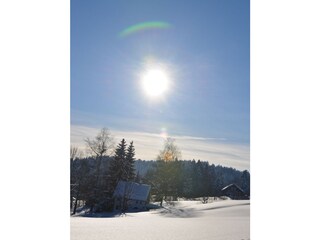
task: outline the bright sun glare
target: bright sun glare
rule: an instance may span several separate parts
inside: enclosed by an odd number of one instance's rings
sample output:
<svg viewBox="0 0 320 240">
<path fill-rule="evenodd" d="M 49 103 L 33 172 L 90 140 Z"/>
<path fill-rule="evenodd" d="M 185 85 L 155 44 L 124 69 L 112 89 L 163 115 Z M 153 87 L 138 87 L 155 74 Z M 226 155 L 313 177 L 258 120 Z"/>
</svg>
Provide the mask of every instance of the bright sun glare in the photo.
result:
<svg viewBox="0 0 320 240">
<path fill-rule="evenodd" d="M 149 69 L 143 74 L 142 79 L 142 83 L 144 90 L 148 96 L 153 97 L 157 97 L 162 95 L 168 88 L 169 83 L 169 79 L 167 74 L 164 70 L 160 69 Z"/>
</svg>

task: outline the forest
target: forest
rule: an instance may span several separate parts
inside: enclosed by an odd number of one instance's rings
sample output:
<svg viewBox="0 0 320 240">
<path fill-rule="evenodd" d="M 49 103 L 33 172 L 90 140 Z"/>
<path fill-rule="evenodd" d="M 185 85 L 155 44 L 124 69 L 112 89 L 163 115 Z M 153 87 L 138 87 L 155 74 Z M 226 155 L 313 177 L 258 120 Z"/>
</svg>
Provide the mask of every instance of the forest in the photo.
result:
<svg viewBox="0 0 320 240">
<path fill-rule="evenodd" d="M 196 160 L 182 160 L 180 151 L 176 145 L 174 139 L 169 138 L 165 140 L 163 148 L 154 160 L 148 160 L 135 159 L 135 148 L 132 140 L 128 145 L 124 138 L 114 149 L 112 137 L 109 130 L 104 128 L 93 140 L 88 138 L 84 140 L 92 155 L 83 158 L 79 153 L 79 149 L 75 147 L 71 147 L 70 152 L 70 208 L 72 213 L 75 214 L 80 201 L 90 208 L 90 212 L 109 211 L 113 211 L 113 201 L 112 196 L 117 184 L 120 180 L 125 181 L 130 181 L 143 184 L 151 185 L 150 201 L 158 201 L 162 207 L 163 201 L 177 200 L 179 198 L 192 199 L 197 198 L 201 198 L 203 203 L 206 203 L 209 197 L 220 197 L 222 188 L 230 184 L 236 184 L 244 191 L 247 196 L 250 196 L 250 173 L 246 170 L 242 171 L 229 167 L 211 164 L 206 161 Z"/>
</svg>

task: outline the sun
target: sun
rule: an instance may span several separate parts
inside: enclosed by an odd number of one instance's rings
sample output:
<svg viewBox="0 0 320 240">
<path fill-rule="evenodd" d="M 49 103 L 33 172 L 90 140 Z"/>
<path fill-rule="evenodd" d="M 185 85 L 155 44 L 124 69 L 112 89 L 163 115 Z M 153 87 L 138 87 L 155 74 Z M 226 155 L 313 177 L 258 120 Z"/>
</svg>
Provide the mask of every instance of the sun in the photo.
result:
<svg viewBox="0 0 320 240">
<path fill-rule="evenodd" d="M 145 92 L 149 97 L 158 97 L 164 94 L 168 89 L 169 83 L 169 79 L 168 75 L 165 70 L 156 68 L 152 68 L 147 70 L 143 73 L 142 78 L 142 85 Z"/>
</svg>

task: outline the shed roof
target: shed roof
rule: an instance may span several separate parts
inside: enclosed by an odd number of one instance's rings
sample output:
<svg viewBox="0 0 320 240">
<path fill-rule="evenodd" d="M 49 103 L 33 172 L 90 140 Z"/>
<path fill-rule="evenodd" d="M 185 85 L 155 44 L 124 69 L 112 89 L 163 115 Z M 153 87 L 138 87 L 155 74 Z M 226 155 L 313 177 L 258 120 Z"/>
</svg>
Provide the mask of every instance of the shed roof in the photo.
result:
<svg viewBox="0 0 320 240">
<path fill-rule="evenodd" d="M 119 181 L 113 195 L 115 197 L 123 197 L 125 194 L 128 199 L 132 199 L 137 200 L 146 201 L 148 197 L 151 187 L 150 185 L 135 183 L 136 182 L 131 182 Z"/>
<path fill-rule="evenodd" d="M 234 184 L 229 184 L 229 185 L 225 187 L 220 191 L 224 191 L 232 187 L 234 187 L 238 189 L 242 192 L 244 193 L 244 192 L 238 185 Z"/>
</svg>

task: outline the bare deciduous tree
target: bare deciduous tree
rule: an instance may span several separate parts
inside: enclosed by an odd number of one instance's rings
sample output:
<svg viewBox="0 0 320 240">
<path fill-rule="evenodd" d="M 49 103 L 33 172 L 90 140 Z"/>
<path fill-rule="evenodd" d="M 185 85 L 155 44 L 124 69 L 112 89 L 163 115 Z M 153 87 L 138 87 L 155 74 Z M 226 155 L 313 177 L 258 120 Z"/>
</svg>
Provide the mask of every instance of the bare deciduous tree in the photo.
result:
<svg viewBox="0 0 320 240">
<path fill-rule="evenodd" d="M 181 152 L 178 147 L 175 143 L 175 139 L 171 138 L 167 138 L 165 141 L 163 151 L 162 149 L 157 157 L 157 160 L 162 160 L 166 162 L 177 160 L 181 159 Z"/>
<path fill-rule="evenodd" d="M 110 152 L 114 146 L 113 139 L 110 132 L 107 128 L 102 128 L 101 130 L 96 137 L 92 140 L 90 138 L 86 138 L 85 141 L 87 147 L 92 154 L 97 158 L 96 172 L 97 178 L 97 182 L 99 177 L 100 171 L 101 162 L 103 157 L 108 155 L 108 152 Z"/>
<path fill-rule="evenodd" d="M 79 174 L 78 170 L 75 163 L 76 159 L 78 159 L 82 157 L 82 153 L 79 149 L 78 147 L 71 145 L 70 148 L 70 207 L 71 209 L 74 201 L 73 200 L 75 197 L 75 201 L 73 214 L 75 213 L 77 205 L 77 201 L 79 194 L 78 186 L 82 176 L 80 175 Z"/>
<path fill-rule="evenodd" d="M 72 172 L 73 168 L 72 170 L 73 166 L 72 166 L 74 161 L 78 158 L 82 158 L 83 156 L 83 152 L 81 150 L 80 151 L 78 147 L 71 145 L 70 148 L 70 167 Z"/>
<path fill-rule="evenodd" d="M 106 128 L 102 128 L 101 130 L 95 138 L 91 140 L 90 138 L 86 138 L 85 141 L 86 145 L 89 150 L 96 158 L 96 183 L 95 188 L 93 193 L 93 197 L 94 201 L 98 201 L 99 196 L 100 176 L 100 168 L 103 157 L 108 155 L 112 150 L 114 145 L 113 138 L 111 135 L 110 131 Z M 93 208 L 93 204 L 91 207 L 91 212 Z"/>
<path fill-rule="evenodd" d="M 72 145 L 70 147 L 70 160 L 74 160 L 78 155 L 79 151 L 78 147 L 76 147 Z"/>
<path fill-rule="evenodd" d="M 111 135 L 110 131 L 106 128 L 102 128 L 101 130 L 96 137 L 92 140 L 90 138 L 86 138 L 85 141 L 86 144 L 88 148 L 91 152 L 94 155 L 98 156 L 98 157 L 107 155 L 109 150 L 110 151 L 111 151 L 114 145 L 113 141 L 113 137 Z"/>
<path fill-rule="evenodd" d="M 178 169 L 180 169 L 176 165 L 176 160 L 181 159 L 181 152 L 178 147 L 175 143 L 175 139 L 171 138 L 167 138 L 164 143 L 164 148 L 159 153 L 157 157 L 158 162 L 157 171 L 155 172 L 155 176 L 157 184 L 157 190 L 160 197 L 161 195 L 160 202 L 161 207 L 163 202 L 171 193 L 171 197 L 172 196 L 176 195 L 175 191 L 177 183 Z"/>
</svg>

